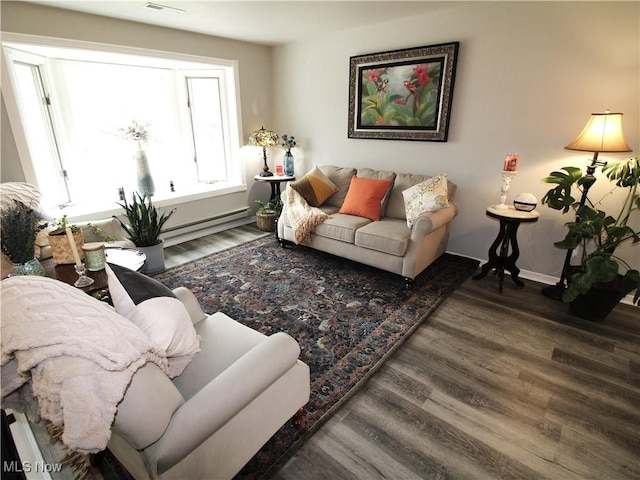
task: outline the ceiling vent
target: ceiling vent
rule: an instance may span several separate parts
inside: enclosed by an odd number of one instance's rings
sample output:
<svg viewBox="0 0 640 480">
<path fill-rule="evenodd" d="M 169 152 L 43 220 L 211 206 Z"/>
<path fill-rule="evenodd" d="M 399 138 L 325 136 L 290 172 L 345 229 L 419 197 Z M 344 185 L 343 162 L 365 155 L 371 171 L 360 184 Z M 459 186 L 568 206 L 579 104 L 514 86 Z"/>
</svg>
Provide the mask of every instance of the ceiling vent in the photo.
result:
<svg viewBox="0 0 640 480">
<path fill-rule="evenodd" d="M 185 13 L 185 10 L 173 7 L 158 4 L 149 2 L 144 5 L 144 7 L 153 10 L 160 11 L 168 13 L 179 14 Z"/>
</svg>

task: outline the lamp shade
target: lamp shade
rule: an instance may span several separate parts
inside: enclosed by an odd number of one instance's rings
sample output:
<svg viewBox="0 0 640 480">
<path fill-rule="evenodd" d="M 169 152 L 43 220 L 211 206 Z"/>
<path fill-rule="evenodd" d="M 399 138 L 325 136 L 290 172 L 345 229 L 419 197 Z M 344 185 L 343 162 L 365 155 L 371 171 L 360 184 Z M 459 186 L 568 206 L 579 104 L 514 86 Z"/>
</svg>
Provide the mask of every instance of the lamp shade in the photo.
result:
<svg viewBox="0 0 640 480">
<path fill-rule="evenodd" d="M 565 148 L 571 150 L 598 152 L 628 152 L 633 151 L 627 144 L 623 134 L 621 121 L 623 113 L 607 113 L 592 113 L 590 118 L 587 124 L 579 135 L 569 144 Z"/>
<path fill-rule="evenodd" d="M 279 138 L 277 133 L 265 129 L 262 126 L 261 129 L 254 132 L 249 135 L 249 146 L 257 146 L 261 147 L 274 146 L 278 145 Z"/>
</svg>

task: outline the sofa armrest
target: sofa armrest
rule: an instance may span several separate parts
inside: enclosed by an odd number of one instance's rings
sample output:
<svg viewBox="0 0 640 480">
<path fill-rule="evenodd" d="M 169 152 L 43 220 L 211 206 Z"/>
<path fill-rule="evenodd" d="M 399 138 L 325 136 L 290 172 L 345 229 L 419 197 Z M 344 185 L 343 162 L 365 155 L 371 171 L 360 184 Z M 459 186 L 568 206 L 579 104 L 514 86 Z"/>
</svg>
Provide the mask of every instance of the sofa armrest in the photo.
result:
<svg viewBox="0 0 640 480">
<path fill-rule="evenodd" d="M 296 341 L 286 333 L 280 332 L 268 337 L 246 353 L 211 381 L 179 408 L 175 412 L 166 432 L 152 449 L 158 464 L 158 472 L 164 472 L 180 461 L 222 427 L 278 379 L 297 364 L 300 348 Z"/>
<path fill-rule="evenodd" d="M 197 299 L 193 293 L 188 289 L 184 287 L 179 287 L 173 290 L 173 292 L 176 296 L 185 306 L 189 314 L 194 325 L 207 318 L 207 314 L 202 310 Z"/>
<path fill-rule="evenodd" d="M 458 209 L 456 203 L 451 203 L 448 207 L 432 212 L 426 212 L 419 215 L 413 225 L 411 233 L 411 241 L 419 241 L 431 232 L 438 229 L 451 221 L 457 214 Z"/>
</svg>

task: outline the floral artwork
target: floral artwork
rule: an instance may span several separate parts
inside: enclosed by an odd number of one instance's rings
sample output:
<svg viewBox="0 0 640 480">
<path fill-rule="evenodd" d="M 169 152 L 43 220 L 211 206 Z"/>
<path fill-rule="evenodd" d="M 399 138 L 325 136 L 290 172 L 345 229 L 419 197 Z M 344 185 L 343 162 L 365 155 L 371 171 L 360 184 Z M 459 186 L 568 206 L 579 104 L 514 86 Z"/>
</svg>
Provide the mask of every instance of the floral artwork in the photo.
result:
<svg viewBox="0 0 640 480">
<path fill-rule="evenodd" d="M 413 140 L 446 141 L 447 138 L 458 43 L 447 44 L 351 57 L 349 121 L 349 138 L 367 138 Z"/>
<path fill-rule="evenodd" d="M 432 62 L 415 65 L 402 65 L 362 70 L 363 82 L 360 101 L 361 107 L 360 124 L 364 126 L 419 126 L 435 130 L 441 75 L 441 62 Z"/>
</svg>

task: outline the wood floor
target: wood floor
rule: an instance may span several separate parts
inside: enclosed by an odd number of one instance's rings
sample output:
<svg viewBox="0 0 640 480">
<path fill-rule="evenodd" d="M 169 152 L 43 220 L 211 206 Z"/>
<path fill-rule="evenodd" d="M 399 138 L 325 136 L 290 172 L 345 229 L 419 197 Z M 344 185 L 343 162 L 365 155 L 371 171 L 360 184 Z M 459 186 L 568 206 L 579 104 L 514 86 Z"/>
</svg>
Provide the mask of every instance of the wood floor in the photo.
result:
<svg viewBox="0 0 640 480">
<path fill-rule="evenodd" d="M 504 294 L 498 293 L 496 276 L 490 275 L 479 281 L 467 280 L 384 365 L 381 370 L 318 431 L 276 475 L 275 479 L 486 479 L 501 478 L 524 479 L 640 479 L 640 309 L 620 304 L 604 323 L 585 322 L 569 315 L 565 305 L 540 295 L 541 285 L 527 281 L 524 289 L 505 282 Z"/>
<path fill-rule="evenodd" d="M 540 295 L 541 284 L 525 281 L 525 288 L 517 288 L 507 277 L 503 295 L 498 292 L 496 276 L 490 275 L 479 281 L 467 280 L 393 355 L 359 392 L 331 417 L 275 476 L 277 480 L 334 479 L 485 479 L 502 478 L 525 479 L 640 479 L 640 309 L 621 304 L 603 323 L 586 322 L 570 315 L 565 305 Z M 227 237 L 201 239 L 195 249 L 189 243 L 167 249 L 168 264 L 189 260 L 184 255 L 199 255 L 263 233 L 251 226 L 224 233 Z"/>
</svg>

